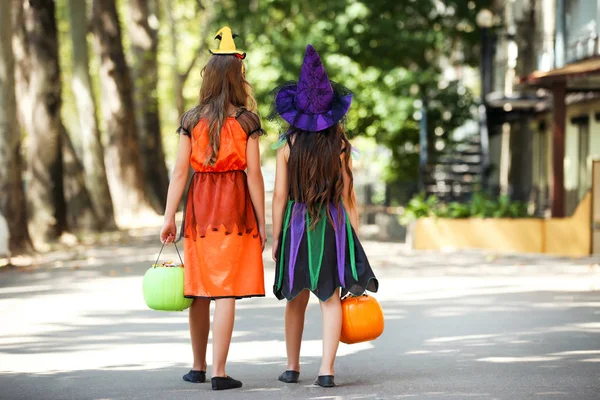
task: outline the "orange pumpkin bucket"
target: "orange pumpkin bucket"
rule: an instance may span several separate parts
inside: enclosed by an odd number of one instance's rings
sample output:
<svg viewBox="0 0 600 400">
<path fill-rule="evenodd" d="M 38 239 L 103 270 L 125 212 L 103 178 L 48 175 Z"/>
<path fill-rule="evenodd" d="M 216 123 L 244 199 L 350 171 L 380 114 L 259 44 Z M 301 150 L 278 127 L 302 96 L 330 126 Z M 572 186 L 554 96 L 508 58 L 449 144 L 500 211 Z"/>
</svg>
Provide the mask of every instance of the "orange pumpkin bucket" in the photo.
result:
<svg viewBox="0 0 600 400">
<path fill-rule="evenodd" d="M 384 317 L 382 309 L 380 305 L 376 299 L 366 295 L 358 297 L 348 296 L 342 300 L 342 329 L 340 341 L 347 344 L 351 344 L 374 340 L 382 334 L 384 329 Z"/>
</svg>

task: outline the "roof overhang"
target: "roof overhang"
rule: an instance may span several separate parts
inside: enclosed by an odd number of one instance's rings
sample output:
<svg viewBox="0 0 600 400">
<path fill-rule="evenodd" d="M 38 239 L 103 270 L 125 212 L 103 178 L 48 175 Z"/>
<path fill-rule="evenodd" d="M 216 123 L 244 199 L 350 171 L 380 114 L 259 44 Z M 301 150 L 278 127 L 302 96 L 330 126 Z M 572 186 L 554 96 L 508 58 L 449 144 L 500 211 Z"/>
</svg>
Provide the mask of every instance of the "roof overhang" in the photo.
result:
<svg viewBox="0 0 600 400">
<path fill-rule="evenodd" d="M 549 88 L 557 84 L 565 84 L 568 91 L 595 91 L 600 90 L 600 57 L 595 57 L 567 65 L 563 67 L 544 72 L 540 71 L 534 72 L 525 78 L 524 82 L 532 86 Z"/>
</svg>

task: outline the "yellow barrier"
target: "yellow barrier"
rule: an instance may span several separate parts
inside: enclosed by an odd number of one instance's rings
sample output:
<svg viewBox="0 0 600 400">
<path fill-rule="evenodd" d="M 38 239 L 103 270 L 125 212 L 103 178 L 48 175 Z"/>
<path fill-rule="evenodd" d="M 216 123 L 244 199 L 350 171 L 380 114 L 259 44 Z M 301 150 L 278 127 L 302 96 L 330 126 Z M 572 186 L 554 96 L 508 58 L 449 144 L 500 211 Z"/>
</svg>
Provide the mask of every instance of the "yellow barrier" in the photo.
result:
<svg viewBox="0 0 600 400">
<path fill-rule="evenodd" d="M 585 256 L 591 254 L 591 193 L 588 193 L 578 206 L 573 216 L 561 219 L 557 218 L 553 218 L 545 220 L 544 228 L 545 240 L 544 252 L 549 254 L 573 256 Z"/>
<path fill-rule="evenodd" d="M 414 232 L 414 249 L 452 250 L 461 249 L 483 249 L 504 252 L 543 252 L 543 219 L 479 219 L 475 218 L 459 219 L 428 218 L 417 220 Z"/>
<path fill-rule="evenodd" d="M 514 252 L 543 253 L 572 256 L 585 256 L 590 254 L 590 232 L 591 194 L 587 194 L 572 217 L 557 219 L 538 219 L 530 218 L 508 219 L 480 219 L 476 218 L 462 219 L 429 218 L 419 219 L 414 226 L 413 235 L 413 245 L 414 249 L 428 250 L 482 249 L 510 253 Z"/>
</svg>

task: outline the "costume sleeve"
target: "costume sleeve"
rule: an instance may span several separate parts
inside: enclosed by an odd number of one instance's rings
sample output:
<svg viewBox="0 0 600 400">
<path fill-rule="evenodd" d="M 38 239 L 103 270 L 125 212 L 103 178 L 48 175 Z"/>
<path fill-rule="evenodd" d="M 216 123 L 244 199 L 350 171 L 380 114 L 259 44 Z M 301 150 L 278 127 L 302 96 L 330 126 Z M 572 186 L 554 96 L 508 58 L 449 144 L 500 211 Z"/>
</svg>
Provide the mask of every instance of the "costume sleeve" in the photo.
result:
<svg viewBox="0 0 600 400">
<path fill-rule="evenodd" d="M 256 113 L 249 111 L 245 109 L 241 109 L 237 116 L 237 120 L 249 137 L 255 138 L 261 136 L 266 135 L 266 132 L 262 129 L 261 125 L 260 118 Z"/>
<path fill-rule="evenodd" d="M 196 106 L 183 114 L 180 120 L 180 124 L 176 132 L 179 134 L 182 134 L 191 137 L 191 133 L 193 129 L 199 121 L 199 107 Z"/>
</svg>

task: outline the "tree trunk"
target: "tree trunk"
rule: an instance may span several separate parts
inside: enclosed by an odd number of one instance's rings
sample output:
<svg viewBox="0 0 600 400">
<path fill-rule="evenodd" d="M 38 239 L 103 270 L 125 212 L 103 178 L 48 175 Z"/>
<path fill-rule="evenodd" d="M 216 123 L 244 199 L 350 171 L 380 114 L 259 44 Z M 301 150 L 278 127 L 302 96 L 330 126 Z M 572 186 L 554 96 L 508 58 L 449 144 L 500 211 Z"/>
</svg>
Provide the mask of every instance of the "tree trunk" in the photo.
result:
<svg viewBox="0 0 600 400">
<path fill-rule="evenodd" d="M 64 190 L 67 207 L 67 223 L 71 229 L 80 230 L 100 230 L 104 225 L 104 221 L 100 219 L 96 213 L 92 204 L 91 198 L 86 186 L 86 179 L 83 166 L 76 154 L 74 147 L 65 127 L 61 125 L 61 138 L 63 158 L 64 180 Z"/>
<path fill-rule="evenodd" d="M 100 229 L 112 229 L 116 228 L 112 201 L 108 184 L 104 162 L 104 151 L 97 122 L 96 108 L 89 71 L 89 62 L 87 36 L 88 30 L 86 6 L 86 0 L 69 0 L 69 13 L 71 29 L 72 51 L 73 70 L 72 75 L 72 81 L 82 138 L 83 155 L 82 159 L 85 173 L 85 179 L 93 207 L 96 214 L 101 222 Z"/>
<path fill-rule="evenodd" d="M 201 2 L 197 1 L 199 6 L 196 10 L 197 15 L 200 9 L 203 9 L 202 22 L 203 28 L 201 32 L 198 48 L 194 50 L 191 62 L 182 73 L 179 69 L 179 63 L 175 62 L 173 64 L 174 96 L 179 117 L 185 112 L 185 99 L 183 94 L 186 82 L 193 68 L 200 58 L 204 57 L 208 58 L 207 49 L 207 35 L 208 35 L 215 16 L 215 7 L 214 0 L 205 0 Z M 179 60 L 177 25 L 177 21 L 173 13 L 173 7 L 172 0 L 167 0 L 167 5 L 166 10 L 169 22 L 171 41 L 170 45 L 171 51 L 171 56 L 173 60 Z"/>
<path fill-rule="evenodd" d="M 12 0 L 0 0 L 0 8 L 5 11 L 0 14 L 0 158 L 2 162 L 0 166 L 0 194 L 0 213 L 7 220 L 9 232 L 9 250 L 14 254 L 32 251 L 32 244 L 28 233 L 25 194 L 23 189 L 21 147 L 20 131 L 17 119 L 17 110 L 15 94 L 15 79 L 14 60 L 12 48 L 12 23 L 11 18 Z"/>
<path fill-rule="evenodd" d="M 140 139 L 140 146 L 143 170 L 146 177 L 146 195 L 155 211 L 162 214 L 166 206 L 166 198 L 169 181 L 162 141 L 160 125 L 157 86 L 158 67 L 157 60 L 158 34 L 158 0 L 129 0 L 131 16 L 128 26 L 134 59 L 133 75 L 135 84 L 136 118 Z"/>
<path fill-rule="evenodd" d="M 92 28 L 101 62 L 100 69 L 102 88 L 103 117 L 106 124 L 108 143 L 106 150 L 106 164 L 108 181 L 115 208 L 116 217 L 119 224 L 125 224 L 139 217 L 141 213 L 148 210 L 144 194 L 144 178 L 139 153 L 139 145 L 134 113 L 133 96 L 133 89 L 129 69 L 126 63 L 122 45 L 121 30 L 114 0 L 94 0 L 92 11 Z"/>
<path fill-rule="evenodd" d="M 179 57 L 177 44 L 178 40 L 177 29 L 177 22 L 174 17 L 172 0 L 167 0 L 166 5 L 166 12 L 169 21 L 170 37 L 170 42 L 171 58 L 174 60 L 179 60 Z M 183 86 L 181 76 L 176 62 L 172 62 L 173 85 L 174 97 L 176 105 L 178 116 L 182 116 L 185 111 L 184 109 Z"/>
<path fill-rule="evenodd" d="M 30 217 L 29 228 L 36 243 L 56 239 L 67 229 L 66 214 L 66 206 L 63 187 L 63 172 L 60 130 L 61 84 L 58 57 L 57 27 L 55 17 L 55 4 L 53 0 L 39 0 L 35 1 L 14 1 L 17 6 L 15 27 L 16 31 L 17 90 L 21 121 L 27 132 L 27 158 L 28 184 L 26 190 Z"/>
</svg>

